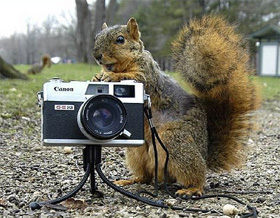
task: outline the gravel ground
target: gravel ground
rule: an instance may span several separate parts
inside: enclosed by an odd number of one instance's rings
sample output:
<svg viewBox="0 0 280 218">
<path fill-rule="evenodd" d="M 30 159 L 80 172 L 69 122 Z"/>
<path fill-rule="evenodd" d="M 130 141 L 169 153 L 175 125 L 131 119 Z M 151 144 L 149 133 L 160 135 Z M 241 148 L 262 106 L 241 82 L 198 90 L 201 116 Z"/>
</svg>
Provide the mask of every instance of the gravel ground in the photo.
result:
<svg viewBox="0 0 280 218">
<path fill-rule="evenodd" d="M 83 176 L 82 155 L 82 149 L 75 147 L 70 150 L 62 147 L 44 147 L 40 145 L 40 110 L 35 108 L 29 117 L 14 117 L 4 116 L 8 112 L 2 111 L 0 118 L 0 209 L 0 217 L 124 217 L 227 217 L 222 214 L 217 215 L 192 213 L 184 211 L 174 211 L 170 209 L 161 209 L 132 200 L 112 190 L 97 177 L 98 189 L 104 193 L 104 198 L 95 198 L 90 195 L 90 183 L 88 181 L 81 191 L 73 198 L 57 207 L 45 206 L 38 210 L 32 211 L 29 207 L 29 202 L 52 199 L 58 197 L 67 192 L 77 184 Z M 243 168 L 229 173 L 214 174 L 209 172 L 207 177 L 206 194 L 230 194 L 253 206 L 257 207 L 260 217 L 280 217 L 280 133 L 279 129 L 280 119 L 280 101 L 274 100 L 264 102 L 262 108 L 257 112 L 258 116 L 259 130 L 248 140 L 249 153 L 247 162 Z M 125 166 L 125 151 L 121 148 L 103 148 L 102 153 L 102 168 L 110 180 L 124 179 L 132 177 Z M 226 203 L 234 205 L 241 211 L 246 211 L 245 207 L 227 199 L 208 199 L 196 201 L 182 201 L 173 199 L 160 190 L 158 199 L 168 199 L 171 204 L 193 208 L 214 209 L 220 211 Z M 152 185 L 145 185 L 135 184 L 124 188 L 135 192 L 140 189 L 154 190 Z"/>
</svg>

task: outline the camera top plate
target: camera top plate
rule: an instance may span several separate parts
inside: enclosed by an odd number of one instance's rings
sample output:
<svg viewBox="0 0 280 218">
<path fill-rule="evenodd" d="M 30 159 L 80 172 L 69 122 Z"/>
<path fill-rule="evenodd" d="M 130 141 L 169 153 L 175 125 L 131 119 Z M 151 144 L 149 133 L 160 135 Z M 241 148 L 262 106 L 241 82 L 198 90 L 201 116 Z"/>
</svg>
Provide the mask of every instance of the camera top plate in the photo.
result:
<svg viewBox="0 0 280 218">
<path fill-rule="evenodd" d="M 89 98 L 95 95 L 102 94 L 109 94 L 117 97 L 124 103 L 144 103 L 144 89 L 142 83 L 138 83 L 133 80 L 124 80 L 120 82 L 101 82 L 79 81 L 64 82 L 59 79 L 53 79 L 48 82 L 44 84 L 43 91 L 44 95 L 43 96 L 43 101 L 64 101 L 83 102 Z M 124 96 L 121 95 L 123 91 Z"/>
</svg>

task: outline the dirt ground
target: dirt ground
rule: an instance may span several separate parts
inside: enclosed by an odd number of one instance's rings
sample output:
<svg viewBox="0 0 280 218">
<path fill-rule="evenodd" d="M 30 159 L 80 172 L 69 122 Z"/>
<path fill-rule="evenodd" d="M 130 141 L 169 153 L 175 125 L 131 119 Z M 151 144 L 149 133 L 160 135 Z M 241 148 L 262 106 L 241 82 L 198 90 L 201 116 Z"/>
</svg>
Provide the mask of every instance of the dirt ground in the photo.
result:
<svg viewBox="0 0 280 218">
<path fill-rule="evenodd" d="M 34 107 L 34 112 L 28 117 L 0 117 L 0 124 L 1 128 L 0 139 L 0 217 L 40 217 L 44 218 L 51 217 L 158 217 L 162 218 L 169 217 L 226 217 L 221 214 L 205 214 L 167 209 L 163 209 L 144 204 L 124 196 L 110 188 L 97 177 L 98 189 L 104 194 L 104 198 L 95 198 L 91 196 L 89 182 L 70 200 L 57 207 L 45 206 L 38 210 L 32 211 L 29 207 L 30 202 L 52 199 L 66 193 L 78 184 L 83 175 L 82 156 L 82 149 L 74 147 L 70 150 L 63 147 L 44 147 L 40 145 L 40 111 Z M 214 174 L 209 171 L 205 189 L 207 194 L 230 194 L 257 208 L 259 217 L 280 217 L 280 100 L 264 101 L 262 108 L 257 112 L 259 129 L 248 141 L 249 152 L 247 161 L 243 168 L 229 173 Z M 103 148 L 102 153 L 102 167 L 107 177 L 111 180 L 130 178 L 131 176 L 125 165 L 125 151 L 121 148 Z M 247 211 L 246 207 L 228 199 L 217 198 L 194 201 L 182 201 L 178 199 L 173 199 L 160 190 L 158 199 L 166 199 L 172 204 L 189 208 L 222 210 L 224 204 L 233 204 L 241 213 Z M 152 185 L 145 185 L 135 184 L 124 188 L 130 191 L 135 192 L 141 189 L 154 190 Z"/>
</svg>

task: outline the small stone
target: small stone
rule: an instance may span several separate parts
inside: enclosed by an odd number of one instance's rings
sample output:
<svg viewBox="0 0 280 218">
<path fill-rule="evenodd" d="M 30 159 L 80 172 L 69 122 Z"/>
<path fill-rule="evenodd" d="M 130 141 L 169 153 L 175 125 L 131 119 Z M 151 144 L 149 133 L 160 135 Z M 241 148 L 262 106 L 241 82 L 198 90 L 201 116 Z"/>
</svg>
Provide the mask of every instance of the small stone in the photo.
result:
<svg viewBox="0 0 280 218">
<path fill-rule="evenodd" d="M 30 199 L 30 202 L 35 201 L 40 197 L 41 197 L 42 194 L 38 191 L 35 191 L 32 195 Z"/>
<path fill-rule="evenodd" d="M 13 87 L 13 88 L 8 89 L 12 92 L 16 92 L 17 90 L 17 89 Z"/>
<path fill-rule="evenodd" d="M 212 182 L 209 184 L 211 189 L 218 188 L 220 186 L 219 182 L 214 183 L 216 182 Z"/>
<path fill-rule="evenodd" d="M 256 199 L 256 203 L 262 203 L 266 201 L 266 199 L 261 197 L 260 197 Z"/>
<path fill-rule="evenodd" d="M 167 199 L 165 200 L 167 205 L 172 206 L 177 202 L 177 200 L 172 198 L 171 199 Z"/>
<path fill-rule="evenodd" d="M 70 154 L 74 151 L 72 151 L 72 147 L 64 147 L 64 153 L 66 154 Z"/>
<path fill-rule="evenodd" d="M 238 214 L 239 210 L 234 206 L 229 204 L 225 204 L 227 205 L 224 205 L 223 209 L 223 213 L 226 215 L 234 215 Z"/>
<path fill-rule="evenodd" d="M 94 211 L 95 209 L 92 207 L 87 207 L 84 209 L 84 213 L 90 213 Z"/>
<path fill-rule="evenodd" d="M 28 117 L 24 117 L 23 115 L 22 120 L 24 120 L 30 122 L 31 119 Z"/>
</svg>

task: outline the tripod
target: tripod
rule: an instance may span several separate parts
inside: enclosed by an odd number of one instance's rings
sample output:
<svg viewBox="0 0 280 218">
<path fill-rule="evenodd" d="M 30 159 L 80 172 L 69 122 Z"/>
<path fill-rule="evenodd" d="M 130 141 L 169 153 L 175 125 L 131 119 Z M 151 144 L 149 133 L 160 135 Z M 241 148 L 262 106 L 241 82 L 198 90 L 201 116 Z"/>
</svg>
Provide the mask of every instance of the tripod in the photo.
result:
<svg viewBox="0 0 280 218">
<path fill-rule="evenodd" d="M 31 202 L 29 206 L 32 210 L 39 209 L 43 206 L 45 205 L 52 204 L 56 204 L 66 200 L 70 198 L 76 194 L 84 185 L 89 177 L 90 177 L 90 193 L 98 197 L 102 197 L 103 193 L 97 190 L 97 187 L 95 177 L 95 167 L 96 165 L 101 163 L 101 146 L 99 145 L 87 145 L 83 150 L 83 166 L 85 173 L 80 183 L 70 192 L 64 196 L 60 197 L 56 199 L 43 202 Z"/>
</svg>

